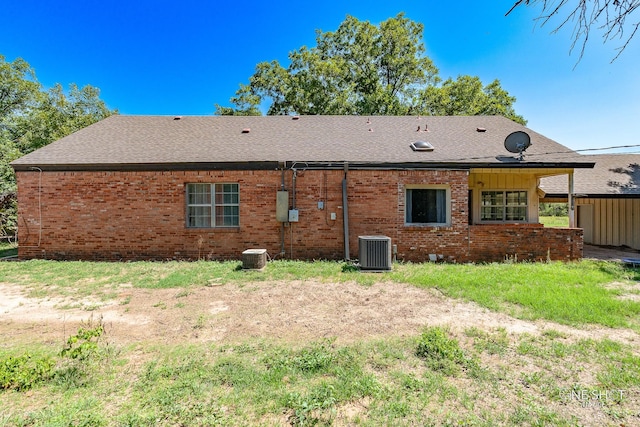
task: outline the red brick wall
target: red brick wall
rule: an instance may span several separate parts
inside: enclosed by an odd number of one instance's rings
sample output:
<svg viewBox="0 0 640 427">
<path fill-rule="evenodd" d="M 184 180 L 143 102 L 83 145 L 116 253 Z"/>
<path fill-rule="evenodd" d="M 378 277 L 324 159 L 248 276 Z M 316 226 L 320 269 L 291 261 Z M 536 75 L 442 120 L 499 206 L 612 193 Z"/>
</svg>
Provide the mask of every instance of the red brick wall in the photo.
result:
<svg viewBox="0 0 640 427">
<path fill-rule="evenodd" d="M 232 172 L 44 172 L 42 179 L 42 239 L 38 248 L 38 172 L 18 172 L 19 202 L 19 256 L 24 258 L 41 257 L 60 259 L 129 259 L 236 258 L 247 248 L 259 247 L 268 249 L 271 254 L 279 251 L 280 225 L 275 220 L 275 193 L 279 185 L 280 174 L 273 172 L 236 171 Z M 194 229 L 185 227 L 185 184 L 189 182 L 236 182 L 240 184 L 241 209 L 240 214 L 241 227 L 229 229 Z"/>
<path fill-rule="evenodd" d="M 344 254 L 342 183 L 344 171 L 298 170 L 285 172 L 285 185 L 293 206 L 295 181 L 295 206 L 299 211 L 299 222 L 282 226 L 275 218 L 276 193 L 281 187 L 282 171 L 178 171 L 156 172 L 42 172 L 18 172 L 19 238 L 19 257 L 24 258 L 80 259 L 239 259 L 246 248 L 265 248 L 271 257 L 313 259 L 342 259 Z M 466 171 L 362 171 L 350 170 L 348 176 L 349 251 L 352 259 L 358 258 L 358 235 L 385 235 L 391 238 L 399 260 L 418 262 L 428 260 L 430 254 L 440 254 L 446 261 L 501 260 L 507 254 L 522 253 L 524 258 L 536 259 L 551 246 L 553 259 L 574 259 L 577 252 L 581 255 L 581 235 L 536 227 L 525 227 L 483 226 L 467 226 L 468 175 Z M 240 227 L 228 229 L 194 229 L 185 227 L 185 184 L 192 182 L 232 182 L 240 185 Z M 411 184 L 448 184 L 451 190 L 451 224 L 447 228 L 404 226 L 404 187 Z M 533 237 L 545 243 L 533 246 Z M 566 245 L 566 239 L 575 239 Z"/>
<path fill-rule="evenodd" d="M 540 224 L 525 224 L 507 225 L 475 225 L 470 227 L 471 246 L 470 259 L 477 262 L 502 260 L 506 259 L 522 261 L 544 261 L 548 259 L 566 261 L 572 261 L 582 258 L 583 250 L 583 230 L 576 228 L 550 228 L 544 227 Z"/>
</svg>

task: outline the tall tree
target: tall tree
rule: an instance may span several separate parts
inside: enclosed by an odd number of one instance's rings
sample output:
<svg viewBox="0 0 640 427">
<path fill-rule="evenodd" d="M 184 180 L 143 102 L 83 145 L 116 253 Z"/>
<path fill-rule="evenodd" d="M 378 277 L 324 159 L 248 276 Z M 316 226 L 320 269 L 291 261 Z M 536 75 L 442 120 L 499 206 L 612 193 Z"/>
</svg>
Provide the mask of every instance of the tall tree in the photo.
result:
<svg viewBox="0 0 640 427">
<path fill-rule="evenodd" d="M 479 77 L 465 75 L 459 77 L 455 80 L 449 78 L 439 86 L 432 86 L 425 89 L 422 94 L 422 105 L 421 110 L 423 114 L 434 115 L 501 115 L 522 124 L 526 124 L 526 120 L 515 112 L 513 105 L 515 98 L 502 88 L 497 79 L 484 87 Z"/>
<path fill-rule="evenodd" d="M 17 145 L 16 136 L 16 120 L 31 113 L 38 103 L 41 95 L 41 86 L 37 81 L 33 70 L 25 60 L 18 58 L 11 62 L 6 61 L 4 56 L 0 54 L 0 194 L 11 192 L 15 190 L 15 180 L 9 163 L 22 155 Z"/>
<path fill-rule="evenodd" d="M 242 85 L 231 101 L 237 106 L 230 111 L 246 112 L 255 108 L 265 98 L 271 101 L 267 114 L 405 114 L 416 93 L 415 87 L 420 87 L 431 81 L 437 72 L 430 59 L 424 56 L 424 47 L 421 38 L 423 27 L 400 14 L 376 26 L 348 16 L 335 32 L 317 32 L 316 37 L 317 46 L 312 48 L 303 47 L 289 54 L 290 64 L 286 69 L 276 61 L 259 63 L 248 85 Z M 217 106 L 217 114 L 227 114 L 230 110 Z"/>
<path fill-rule="evenodd" d="M 117 112 L 108 109 L 105 104 L 99 97 L 99 90 L 89 85 L 79 88 L 72 83 L 66 93 L 60 83 L 45 91 L 37 80 L 35 73 L 25 60 L 18 58 L 11 62 L 6 61 L 5 57 L 0 54 L 0 199 L 7 201 L 0 209 L 0 230 L 7 230 L 15 226 L 15 197 L 10 195 L 16 190 L 15 178 L 10 162 L 25 154 L 52 142 Z"/>
<path fill-rule="evenodd" d="M 483 88 L 479 78 L 467 76 L 457 81 L 447 80 L 442 87 L 437 68 L 425 54 L 422 25 L 400 14 L 377 25 L 348 16 L 335 32 L 316 32 L 316 47 L 304 47 L 289 53 L 289 65 L 285 68 L 277 61 L 259 63 L 247 86 L 242 84 L 231 101 L 232 107 L 216 106 L 216 115 L 259 114 L 261 105 L 268 105 L 267 114 L 403 115 L 408 114 L 473 114 L 503 114 L 520 122 L 525 121 L 513 111 L 514 98 L 501 88 L 497 80 Z M 463 99 L 459 95 L 455 103 L 449 93 L 456 88 L 465 90 L 476 98 Z M 469 108 L 464 101 L 480 104 L 477 108 Z M 480 93 L 475 90 L 475 83 L 480 83 Z M 433 104 L 447 101 L 447 105 Z"/>
<path fill-rule="evenodd" d="M 99 89 L 89 85 L 79 88 L 74 84 L 70 84 L 66 93 L 61 84 L 57 84 L 47 91 L 40 94 L 38 105 L 26 114 L 20 116 L 15 119 L 15 128 L 14 137 L 22 153 L 28 153 L 111 115 L 115 112 L 108 109 L 105 103 L 99 97 Z"/>
<path fill-rule="evenodd" d="M 626 22 L 640 7 L 640 0 L 578 0 L 574 1 L 566 0 L 517 0 L 506 14 L 507 16 L 516 8 L 520 6 L 542 6 L 541 14 L 538 19 L 545 25 L 553 18 L 559 18 L 560 22 L 553 31 L 556 32 L 570 23 L 574 26 L 571 50 L 580 44 L 580 59 L 584 55 L 585 49 L 593 28 L 601 30 L 603 41 L 607 42 L 616 39 L 622 40 L 622 45 L 617 48 L 618 52 L 613 59 L 614 62 L 626 48 L 637 33 L 640 26 L 640 22 Z"/>
<path fill-rule="evenodd" d="M 20 58 L 15 59 L 13 62 L 7 62 L 4 56 L 0 54 L 0 126 L 7 126 L 6 120 L 10 118 L 15 114 L 26 111 L 31 107 L 37 98 L 41 88 L 40 84 L 36 80 L 34 71 L 27 62 Z"/>
</svg>

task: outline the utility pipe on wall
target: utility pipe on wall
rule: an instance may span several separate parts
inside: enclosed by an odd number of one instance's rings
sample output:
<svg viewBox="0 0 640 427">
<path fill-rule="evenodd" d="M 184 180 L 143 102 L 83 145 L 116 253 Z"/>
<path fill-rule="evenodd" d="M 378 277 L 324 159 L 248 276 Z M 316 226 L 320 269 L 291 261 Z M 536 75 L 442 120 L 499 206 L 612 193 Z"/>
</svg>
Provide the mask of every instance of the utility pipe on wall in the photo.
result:
<svg viewBox="0 0 640 427">
<path fill-rule="evenodd" d="M 42 225 L 42 174 L 43 172 L 41 168 L 37 167 L 31 167 L 28 169 L 38 171 L 39 175 L 38 182 L 38 210 L 39 222 L 38 241 L 37 245 L 27 245 L 29 246 L 19 245 L 23 248 L 38 248 L 41 246 L 43 226 Z M 23 217 L 23 219 L 28 231 L 28 225 Z M 18 234 L 18 238 L 20 238 L 20 234 Z"/>
<path fill-rule="evenodd" d="M 286 251 L 285 250 L 285 226 L 283 221 L 281 224 L 281 245 L 280 254 L 279 254 L 281 257 L 285 255 Z M 286 162 L 283 162 L 281 176 L 281 190 L 284 191 L 285 189 L 285 168 Z"/>
<path fill-rule="evenodd" d="M 342 187 L 343 209 L 343 219 L 344 241 L 344 256 L 345 260 L 350 260 L 349 243 L 349 225 L 348 221 L 347 182 L 348 163 L 346 161 L 344 164 L 344 177 L 342 181 Z"/>
</svg>

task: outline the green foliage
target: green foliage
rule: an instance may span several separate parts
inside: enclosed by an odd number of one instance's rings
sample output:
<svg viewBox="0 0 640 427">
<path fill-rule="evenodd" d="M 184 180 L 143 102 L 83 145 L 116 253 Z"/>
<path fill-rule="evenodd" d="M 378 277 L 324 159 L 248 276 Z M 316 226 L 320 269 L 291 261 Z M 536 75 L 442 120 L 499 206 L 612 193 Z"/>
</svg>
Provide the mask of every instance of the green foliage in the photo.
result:
<svg viewBox="0 0 640 427">
<path fill-rule="evenodd" d="M 29 390 L 38 384 L 49 382 L 69 388 L 85 385 L 90 372 L 89 363 L 99 352 L 98 340 L 104 333 L 104 328 L 101 320 L 96 326 L 90 320 L 85 327 L 81 327 L 74 336 L 69 337 L 57 360 L 48 356 L 35 356 L 29 353 L 17 356 L 11 355 L 0 357 L 0 389 L 13 389 L 19 391 Z"/>
<path fill-rule="evenodd" d="M 61 84 L 57 84 L 52 88 L 41 94 L 39 103 L 31 114 L 18 117 L 14 120 L 15 124 L 14 136 L 22 153 L 28 153 L 59 139 L 113 114 L 99 97 L 100 90 L 89 85 L 79 88 L 74 84 L 70 84 L 66 93 Z"/>
<path fill-rule="evenodd" d="M 117 112 L 108 109 L 104 102 L 99 98 L 99 89 L 89 85 L 79 88 L 74 84 L 70 84 L 68 92 L 59 84 L 45 91 L 37 80 L 35 73 L 28 63 L 19 57 L 10 63 L 0 54 L 0 196 L 16 192 L 15 176 L 9 163 L 23 155 L 83 128 Z M 13 232 L 15 226 L 16 204 L 6 205 L 0 203 L 0 236 L 3 228 Z"/>
<path fill-rule="evenodd" d="M 469 358 L 465 354 L 457 341 L 449 337 L 445 329 L 441 327 L 429 327 L 420 336 L 416 350 L 416 355 L 426 360 L 428 366 L 435 371 L 439 371 L 447 375 L 456 375 L 461 367 L 469 368 L 473 366 L 474 362 Z"/>
<path fill-rule="evenodd" d="M 4 56 L 0 54 L 0 94 L 0 124 L 6 126 L 8 123 L 3 120 L 10 116 L 15 112 L 29 110 L 35 103 L 41 88 L 35 77 L 35 73 L 28 63 L 21 58 L 17 58 L 12 62 L 7 62 Z"/>
<path fill-rule="evenodd" d="M 0 358 L 0 389 L 13 389 L 18 391 L 22 391 L 30 389 L 36 385 L 50 379 L 54 373 L 55 361 L 49 357 L 44 356 L 38 357 L 27 353 L 19 356 L 8 356 Z"/>
<path fill-rule="evenodd" d="M 323 381 L 321 384 L 313 389 L 307 394 L 303 395 L 297 392 L 293 392 L 287 395 L 285 406 L 289 408 L 293 411 L 289 418 L 289 422 L 294 426 L 301 426 L 321 424 L 322 425 L 331 425 L 335 414 L 333 411 L 326 411 L 333 408 L 337 401 L 334 395 L 334 386 Z"/>
<path fill-rule="evenodd" d="M 542 216 L 563 216 L 563 217 L 568 215 L 568 203 L 540 203 L 539 214 Z"/>
<path fill-rule="evenodd" d="M 343 265 L 342 263 L 341 271 L 344 273 L 352 273 L 357 272 L 360 270 L 359 269 L 355 264 L 351 263 L 344 263 Z"/>
<path fill-rule="evenodd" d="M 95 326 L 92 320 L 79 329 L 75 335 L 69 337 L 64 348 L 61 352 L 61 356 L 72 359 L 85 360 L 95 355 L 98 350 L 98 342 L 100 338 L 104 333 L 104 326 L 101 318 Z"/>
<path fill-rule="evenodd" d="M 16 224 L 17 199 L 17 195 L 15 191 L 9 191 L 4 193 L 0 193 L 0 237 L 6 237 L 15 239 L 17 229 Z M 5 242 L 10 242 L 7 240 L 2 240 L 0 243 Z M 2 156 L 1 152 L 0 156 Z"/>
<path fill-rule="evenodd" d="M 448 115 L 498 115 L 503 116 L 522 124 L 527 124 L 522 116 L 516 114 L 513 105 L 517 99 L 501 87 L 499 80 L 495 80 L 484 87 L 479 77 L 475 76 L 463 75 L 454 80 L 449 78 L 439 86 L 428 86 L 421 95 L 422 108 L 421 113 L 435 116 Z"/>
<path fill-rule="evenodd" d="M 330 340 L 326 340 L 321 342 L 312 344 L 292 353 L 283 354 L 271 360 L 266 360 L 267 366 L 272 369 L 305 373 L 314 374 L 321 372 L 326 372 L 332 365 L 335 361 L 335 355 L 332 349 Z"/>
<path fill-rule="evenodd" d="M 277 61 L 258 63 L 248 85 L 242 84 L 231 101 L 234 107 L 216 106 L 216 115 L 258 115 L 261 103 L 269 102 L 267 114 L 346 115 L 402 115 L 411 114 L 434 115 L 502 115 L 524 124 L 524 118 L 515 114 L 513 106 L 515 99 L 502 89 L 497 79 L 484 87 L 478 77 L 462 76 L 455 80 L 449 79 L 440 86 L 437 68 L 425 54 L 422 24 L 410 20 L 401 13 L 376 25 L 348 16 L 334 32 L 316 32 L 316 47 L 302 47 L 289 53 L 289 64 L 286 68 Z"/>
</svg>

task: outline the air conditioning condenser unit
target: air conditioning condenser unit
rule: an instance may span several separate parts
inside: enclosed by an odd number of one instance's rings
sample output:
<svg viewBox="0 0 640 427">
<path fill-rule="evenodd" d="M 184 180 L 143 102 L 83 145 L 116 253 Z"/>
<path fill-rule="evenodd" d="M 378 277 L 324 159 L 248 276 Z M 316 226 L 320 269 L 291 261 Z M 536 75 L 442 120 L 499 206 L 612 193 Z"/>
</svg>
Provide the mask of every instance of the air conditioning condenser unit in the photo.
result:
<svg viewBox="0 0 640 427">
<path fill-rule="evenodd" d="M 359 258 L 360 268 L 363 270 L 391 270 L 392 264 L 392 253 L 391 238 L 384 236 L 359 236 Z"/>
</svg>

